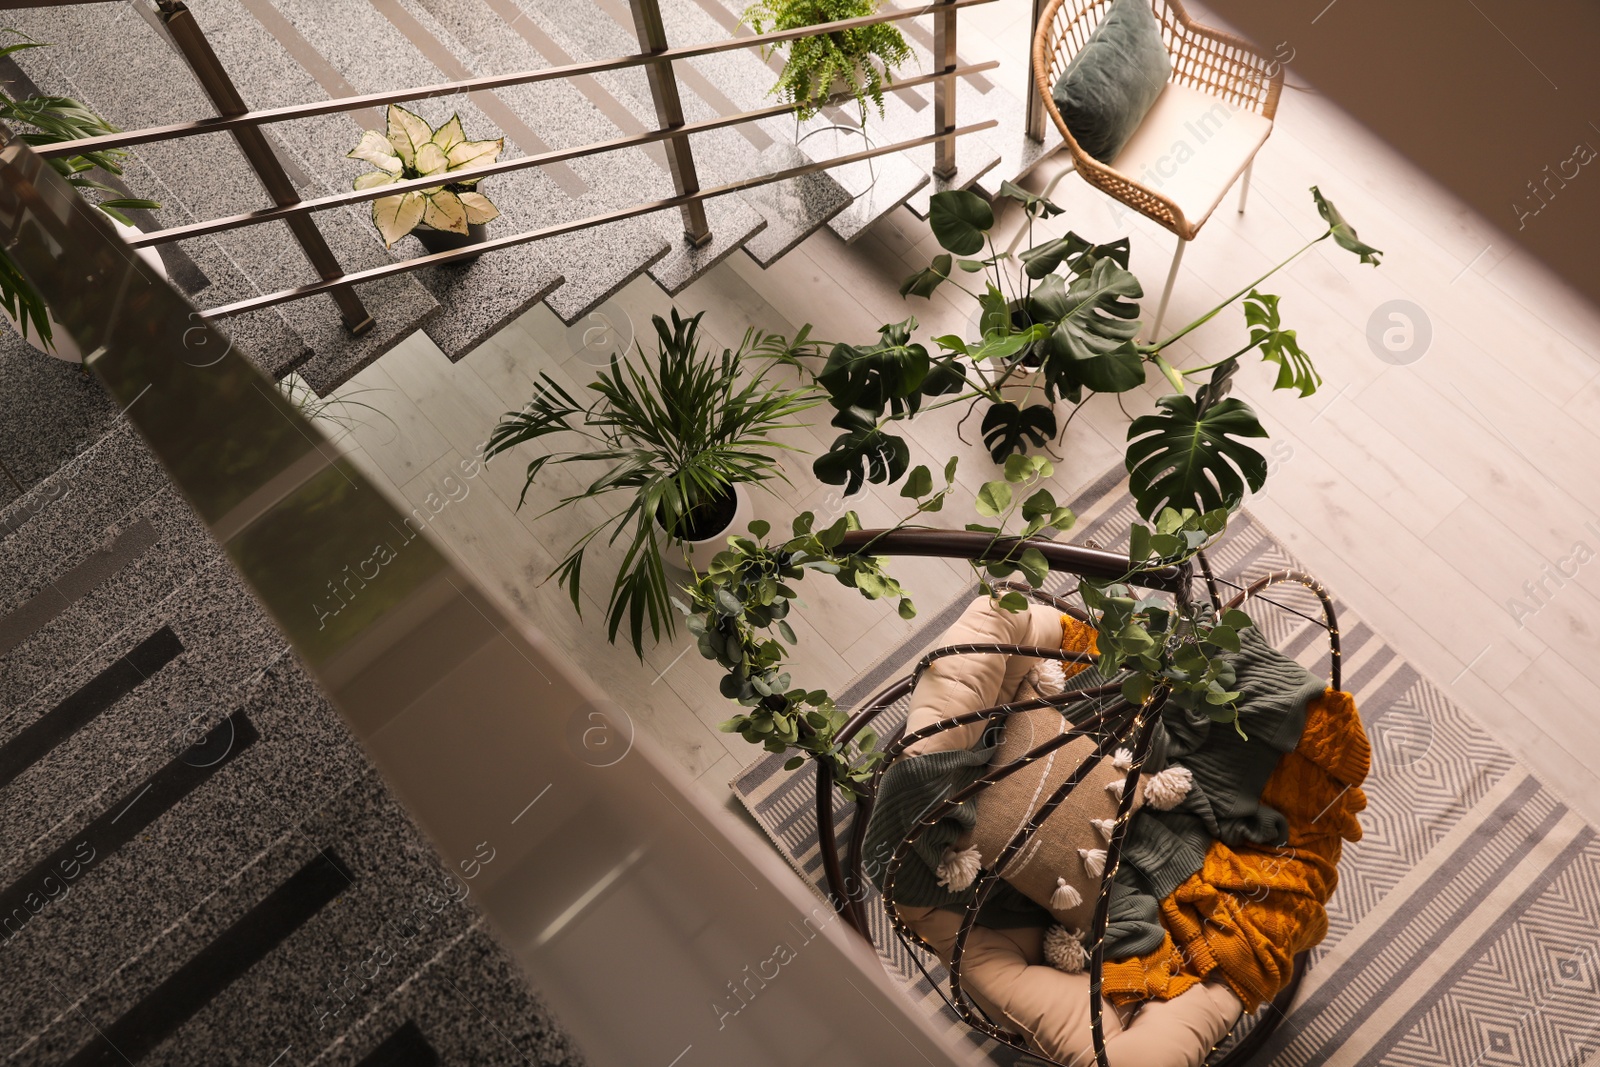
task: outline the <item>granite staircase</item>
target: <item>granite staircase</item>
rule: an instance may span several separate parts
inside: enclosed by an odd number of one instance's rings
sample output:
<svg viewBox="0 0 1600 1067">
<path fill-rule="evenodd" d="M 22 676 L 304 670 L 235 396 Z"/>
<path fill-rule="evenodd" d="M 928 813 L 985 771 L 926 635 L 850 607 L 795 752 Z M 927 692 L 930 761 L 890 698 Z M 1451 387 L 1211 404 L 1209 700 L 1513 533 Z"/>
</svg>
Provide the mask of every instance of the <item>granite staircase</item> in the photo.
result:
<svg viewBox="0 0 1600 1067">
<path fill-rule="evenodd" d="M 472 900 L 473 878 L 495 858 L 492 828 L 475 861 L 449 872 L 388 791 L 333 709 L 126 422 L 114 422 L 101 438 L 0 510 L 0 822 L 0 980 L 8 992 L 0 1033 L 0 1056 L 9 1064 L 327 1065 L 575 1064 L 583 1061 L 485 925 Z"/>
<path fill-rule="evenodd" d="M 738 249 L 767 267 L 823 226 L 850 242 L 902 204 L 922 216 L 933 191 L 1020 175 L 1052 145 L 1021 149 L 1022 104 L 980 75 L 960 82 L 957 113 L 961 124 L 997 117 L 1000 127 L 965 136 L 958 142 L 959 173 L 935 179 L 931 145 L 710 199 L 711 243 L 692 248 L 676 211 L 660 211 L 493 253 L 469 264 L 430 268 L 363 284 L 358 291 L 377 324 L 362 336 L 350 336 L 328 297 L 313 297 L 227 319 L 225 330 L 273 378 L 294 372 L 324 396 L 413 332 L 423 330 L 450 359 L 458 359 L 541 300 L 570 325 L 645 272 L 673 296 Z M 627 0 L 191 0 L 189 7 L 248 105 L 261 108 L 617 56 L 639 50 Z M 8 24 L 54 46 L 24 52 L 0 64 L 0 80 L 79 97 L 123 129 L 181 121 L 215 111 L 142 0 L 14 11 Z M 505 135 L 506 159 L 641 133 L 657 125 L 645 73 L 637 68 L 421 102 L 416 108 L 436 124 L 458 110 L 470 136 Z M 865 138 L 837 108 L 801 125 L 785 116 L 691 136 L 702 186 L 711 186 L 926 134 L 931 130 L 931 85 L 888 95 L 886 113 L 869 121 Z M 662 147 L 652 144 L 496 176 L 484 185 L 504 214 L 495 228 L 510 233 L 592 216 L 674 194 Z M 229 214 L 266 202 L 251 170 L 229 134 L 139 146 L 127 166 L 126 185 L 163 202 L 163 210 L 137 220 L 145 230 Z M 274 222 L 161 246 L 170 277 L 202 310 L 316 280 L 284 224 Z M 264 130 L 302 197 L 342 192 L 363 166 L 344 157 L 363 128 L 382 128 L 381 114 L 371 110 L 269 125 Z M 778 61 L 744 48 L 675 64 L 688 122 L 769 105 Z M 361 205 L 316 213 L 316 221 L 347 273 L 418 255 L 423 249 L 411 236 L 385 251 Z M 671 46 L 684 46 L 751 32 L 739 23 L 742 0 L 661 0 Z M 932 71 L 930 18 L 900 23 L 917 54 L 908 71 Z"/>
</svg>

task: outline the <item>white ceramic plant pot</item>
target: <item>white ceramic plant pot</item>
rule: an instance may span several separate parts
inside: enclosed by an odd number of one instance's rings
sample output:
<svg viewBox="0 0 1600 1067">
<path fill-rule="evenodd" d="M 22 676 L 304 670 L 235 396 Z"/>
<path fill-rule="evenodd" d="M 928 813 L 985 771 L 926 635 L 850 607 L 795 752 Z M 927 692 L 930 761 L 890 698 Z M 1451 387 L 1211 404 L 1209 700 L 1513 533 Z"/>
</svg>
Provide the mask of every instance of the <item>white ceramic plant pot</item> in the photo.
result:
<svg viewBox="0 0 1600 1067">
<path fill-rule="evenodd" d="M 34 329 L 30 329 L 25 339 L 35 349 L 55 358 L 74 363 L 82 363 L 83 355 L 65 329 L 52 314 L 48 314 L 52 329 L 52 349 L 45 346 Z M 164 278 L 169 277 L 155 247 L 146 247 L 135 250 L 140 259 Z M 142 234 L 137 228 L 108 219 L 124 239 L 131 239 Z M 16 321 L 4 308 L 0 308 L 0 316 L 6 320 L 14 332 L 22 333 Z"/>
<path fill-rule="evenodd" d="M 699 540 L 687 541 L 672 539 L 663 555 L 663 562 L 670 576 L 686 581 L 691 579 L 695 570 L 703 573 L 712 558 L 727 547 L 727 538 L 736 533 L 743 534 L 755 517 L 753 506 L 749 495 L 744 486 L 735 484 L 733 488 L 735 504 L 732 517 L 722 529 Z"/>
</svg>

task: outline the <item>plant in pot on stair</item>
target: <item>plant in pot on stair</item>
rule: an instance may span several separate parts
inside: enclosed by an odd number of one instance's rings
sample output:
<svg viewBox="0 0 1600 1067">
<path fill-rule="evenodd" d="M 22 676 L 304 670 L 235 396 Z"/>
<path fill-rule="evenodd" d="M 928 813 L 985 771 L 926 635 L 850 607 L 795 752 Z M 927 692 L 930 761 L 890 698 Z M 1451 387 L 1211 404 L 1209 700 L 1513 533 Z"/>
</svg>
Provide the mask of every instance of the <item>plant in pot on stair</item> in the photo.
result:
<svg viewBox="0 0 1600 1067">
<path fill-rule="evenodd" d="M 884 92 L 899 65 L 911 57 L 911 50 L 900 31 L 891 23 L 878 24 L 798 38 L 786 42 L 787 53 L 780 77 L 770 92 L 795 105 L 797 121 L 812 119 L 830 97 L 848 94 L 858 105 L 863 136 L 870 104 L 882 117 L 884 110 Z M 759 0 L 744 11 L 742 19 L 758 33 L 777 32 L 877 14 L 878 0 Z M 775 44 L 762 51 L 768 59 L 782 46 Z"/>
<path fill-rule="evenodd" d="M 468 141 L 458 114 L 436 129 L 420 116 L 397 105 L 388 106 L 386 133 L 367 130 L 349 156 L 380 168 L 355 178 L 354 189 L 360 192 L 408 180 L 437 177 L 443 180 L 440 185 L 411 189 L 372 201 L 371 218 L 388 248 L 408 234 L 414 235 L 430 253 L 452 252 L 485 241 L 487 223 L 500 215 L 493 203 L 477 189 L 479 179 L 449 180 L 450 173 L 481 167 L 495 161 L 504 147 L 504 139 Z"/>
<path fill-rule="evenodd" d="M 547 373 L 541 373 L 533 398 L 521 410 L 504 415 L 483 451 L 486 460 L 524 444 L 567 434 L 570 447 L 536 456 L 528 464 L 519 509 L 536 483 L 557 498 L 543 516 L 592 502 L 623 507 L 577 537 L 553 573 L 581 613 L 581 582 L 586 553 L 597 544 L 617 546 L 622 553 L 607 605 L 608 636 L 613 642 L 626 619 L 633 649 L 642 656 L 645 623 L 654 639 L 676 632 L 671 598 L 726 545 L 729 534 L 744 532 L 754 515 L 744 486 L 776 478 L 786 482 L 779 455 L 794 448 L 774 439 L 774 434 L 801 426 L 795 416 L 817 404 L 813 390 L 775 377 L 777 363 L 817 353 L 805 327 L 793 339 L 748 330 L 738 348 L 715 354 L 700 351 L 700 314 L 684 319 L 673 309 L 670 323 L 656 315 L 657 351 L 652 357 L 640 345 L 634 356 L 615 355 L 579 400 Z M 594 462 L 602 468 L 589 483 L 566 495 L 552 484 L 547 466 Z"/>
<path fill-rule="evenodd" d="M 0 90 L 0 121 L 18 131 L 24 143 L 37 146 L 115 133 L 119 130 L 72 98 L 41 95 L 15 99 Z M 4 250 L 0 248 L 0 311 L 22 338 L 38 350 L 70 362 L 82 362 L 82 355 L 70 337 L 56 329 L 57 325 L 37 293 Z M 49 165 L 80 191 L 113 194 L 94 203 L 125 238 L 139 233 L 123 211 L 160 208 L 156 201 L 122 195 L 123 191 L 94 176 L 96 171 L 109 178 L 120 178 L 126 150 L 105 150 L 49 159 Z M 43 46 L 15 30 L 0 30 L 19 39 L 0 47 L 0 60 L 20 51 Z M 139 250 L 140 259 L 165 277 L 165 271 L 154 249 Z"/>
</svg>

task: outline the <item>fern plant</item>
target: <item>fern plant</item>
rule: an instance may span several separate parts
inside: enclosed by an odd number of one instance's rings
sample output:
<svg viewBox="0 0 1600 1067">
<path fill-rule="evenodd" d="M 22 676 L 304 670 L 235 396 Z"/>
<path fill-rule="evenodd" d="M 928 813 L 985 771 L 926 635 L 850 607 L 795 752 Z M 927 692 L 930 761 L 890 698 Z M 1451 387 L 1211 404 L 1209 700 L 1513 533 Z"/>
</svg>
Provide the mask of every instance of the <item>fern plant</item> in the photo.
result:
<svg viewBox="0 0 1600 1067">
<path fill-rule="evenodd" d="M 41 95 L 16 100 L 0 90 L 0 121 L 19 130 L 19 139 L 33 147 L 120 132 L 73 98 Z M 49 165 L 78 190 L 114 194 L 94 204 L 117 222 L 131 225 L 123 210 L 160 208 L 156 201 L 122 196 L 121 191 L 91 176 L 96 169 L 112 176 L 121 176 L 124 150 L 102 150 L 48 160 Z M 31 328 L 46 347 L 53 347 L 53 328 L 43 300 L 4 250 L 0 248 L 0 302 L 26 340 Z M 45 46 L 14 29 L 0 29 L 1 33 L 17 38 L 0 47 L 0 60 L 21 51 Z"/>
<path fill-rule="evenodd" d="M 662 555 L 668 539 L 689 532 L 731 497 L 734 485 L 785 477 L 779 464 L 779 452 L 793 448 L 772 438 L 775 432 L 800 427 L 794 416 L 816 405 L 814 391 L 770 378 L 773 362 L 816 353 L 806 326 L 792 340 L 749 330 L 738 348 L 715 356 L 701 352 L 698 330 L 703 312 L 685 320 L 674 308 L 670 324 L 655 315 L 659 351 L 650 359 L 639 346 L 636 359 L 616 356 L 588 387 L 590 396 L 581 402 L 548 375 L 541 374 L 532 400 L 519 411 L 507 413 L 494 430 L 484 453 L 486 460 L 520 445 L 566 434 L 571 447 L 537 456 L 528 463 L 519 509 L 547 464 L 599 463 L 603 468 L 582 491 L 562 498 L 542 514 L 548 515 L 587 500 L 622 501 L 621 509 L 576 539 L 553 573 L 581 613 L 580 589 L 586 552 L 601 534 L 625 547 L 607 604 L 608 638 L 614 642 L 625 617 L 634 651 L 642 656 L 644 623 L 655 639 L 675 633 L 673 608 Z M 745 360 L 760 359 L 762 369 L 745 377 Z"/>
<path fill-rule="evenodd" d="M 881 116 L 884 112 L 883 94 L 896 68 L 912 54 L 901 32 L 887 22 L 872 25 L 789 40 L 785 64 L 772 93 L 796 105 L 796 114 L 802 121 L 814 116 L 840 83 L 856 98 L 864 126 L 869 102 Z M 758 33 L 784 31 L 836 21 L 872 16 L 878 10 L 877 0 L 759 0 L 745 10 L 742 20 Z M 768 59 L 783 46 L 774 44 L 762 51 Z"/>
</svg>

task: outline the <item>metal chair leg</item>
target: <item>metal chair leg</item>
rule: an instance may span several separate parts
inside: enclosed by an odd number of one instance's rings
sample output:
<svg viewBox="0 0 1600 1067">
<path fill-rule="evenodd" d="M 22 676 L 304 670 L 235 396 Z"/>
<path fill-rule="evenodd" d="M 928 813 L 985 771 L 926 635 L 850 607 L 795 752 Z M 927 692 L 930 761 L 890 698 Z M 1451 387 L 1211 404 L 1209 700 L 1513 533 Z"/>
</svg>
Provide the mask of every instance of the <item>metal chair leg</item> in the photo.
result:
<svg viewBox="0 0 1600 1067">
<path fill-rule="evenodd" d="M 1155 318 L 1153 327 L 1146 340 L 1153 342 L 1159 340 L 1161 327 L 1185 248 L 1188 242 L 1180 237 L 1174 254 Z"/>
<path fill-rule="evenodd" d="M 1246 167 L 1241 180 L 1241 189 L 1238 207 L 1238 213 L 1241 214 L 1245 212 L 1253 168 L 1253 158 Z"/>
</svg>

